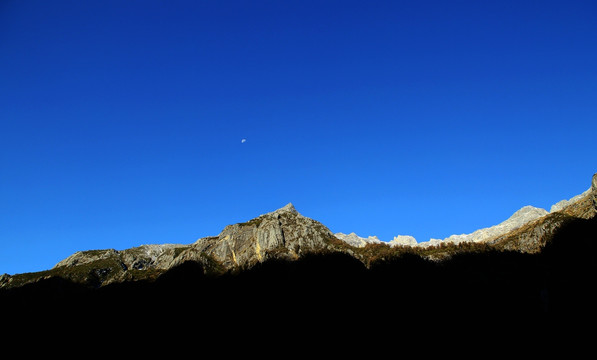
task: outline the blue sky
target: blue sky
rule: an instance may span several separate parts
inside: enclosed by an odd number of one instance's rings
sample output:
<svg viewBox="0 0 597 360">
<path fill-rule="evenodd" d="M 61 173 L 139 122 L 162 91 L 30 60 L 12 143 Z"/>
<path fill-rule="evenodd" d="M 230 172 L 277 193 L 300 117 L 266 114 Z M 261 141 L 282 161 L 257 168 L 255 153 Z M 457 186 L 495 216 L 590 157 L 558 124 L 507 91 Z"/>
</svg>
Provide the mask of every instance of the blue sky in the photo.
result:
<svg viewBox="0 0 597 360">
<path fill-rule="evenodd" d="M 217 235 L 226 224 L 244 221 L 292 202 L 301 213 L 322 222 L 333 231 L 377 236 L 387 242 L 398 234 L 415 236 L 419 242 L 498 224 L 526 204 L 545 208 L 586 190 L 597 167 L 595 141 L 597 130 L 597 2 L 588 1 L 15 1 L 0 2 L 0 274 L 46 270 L 75 251 L 108 248 L 122 249 L 143 244 L 193 242 L 200 237 Z"/>
</svg>

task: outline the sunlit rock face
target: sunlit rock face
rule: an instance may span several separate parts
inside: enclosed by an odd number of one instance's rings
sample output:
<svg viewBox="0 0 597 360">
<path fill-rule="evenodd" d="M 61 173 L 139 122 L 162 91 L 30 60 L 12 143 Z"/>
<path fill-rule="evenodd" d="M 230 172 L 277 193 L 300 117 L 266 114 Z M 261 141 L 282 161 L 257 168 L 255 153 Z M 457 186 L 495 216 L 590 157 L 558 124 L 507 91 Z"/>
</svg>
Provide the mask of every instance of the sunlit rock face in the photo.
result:
<svg viewBox="0 0 597 360">
<path fill-rule="evenodd" d="M 441 245 L 442 243 L 449 244 L 459 244 L 465 242 L 469 242 L 478 243 L 485 242 L 505 234 L 519 228 L 524 225 L 548 214 L 548 212 L 544 209 L 538 208 L 531 206 L 525 206 L 514 213 L 511 217 L 499 224 L 490 227 L 477 230 L 475 232 L 468 234 L 452 235 L 444 239 L 430 239 L 429 241 L 419 243 L 415 246 L 425 247 Z"/>
<path fill-rule="evenodd" d="M 584 219 L 591 219 L 597 212 L 597 201 L 595 197 L 597 196 L 597 174 L 595 174 L 592 179 L 591 186 L 588 190 L 568 200 L 562 200 L 552 206 L 550 213 L 561 213 L 566 215 Z"/>
<path fill-rule="evenodd" d="M 368 244 L 379 244 L 383 242 L 375 236 L 370 236 L 366 238 L 359 236 L 353 232 L 349 234 L 345 234 L 340 232 L 333 235 L 343 241 L 352 246 L 360 248 L 364 247 Z"/>
<path fill-rule="evenodd" d="M 592 181 L 592 185 L 591 189 L 592 191 L 592 195 L 594 211 L 597 211 L 597 173 L 593 175 Z"/>
<path fill-rule="evenodd" d="M 549 214 L 531 221 L 519 228 L 513 230 L 489 241 L 490 244 L 506 250 L 511 250 L 532 253 L 541 251 L 548 241 L 550 241 L 563 225 L 575 219 L 591 219 L 597 214 L 597 202 L 595 198 L 597 195 L 597 173 L 592 178 L 590 189 L 568 200 L 563 200 L 555 204 L 551 209 Z"/>
<path fill-rule="evenodd" d="M 414 246 L 418 245 L 416 240 L 413 236 L 403 235 L 398 235 L 394 237 L 394 239 L 389 242 L 388 245 L 393 246 Z"/>
<path fill-rule="evenodd" d="M 202 238 L 191 244 L 184 245 L 178 244 L 144 245 L 123 250 L 112 249 L 79 251 L 59 262 L 52 270 L 52 274 L 58 274 L 73 281 L 83 283 L 91 283 L 95 286 L 102 286 L 112 283 L 158 276 L 162 272 L 189 261 L 201 264 L 207 272 L 218 272 L 251 267 L 257 263 L 272 259 L 299 259 L 303 254 L 336 249 L 334 243 L 335 238 L 331 231 L 319 222 L 301 215 L 291 203 L 279 209 L 245 222 L 226 226 L 219 235 Z"/>
<path fill-rule="evenodd" d="M 590 194 L 591 190 L 592 189 L 588 189 L 588 190 L 584 192 L 581 194 L 577 195 L 572 198 L 568 200 L 562 200 L 551 206 L 550 213 L 560 211 L 573 204 L 576 203 L 584 198 Z"/>
<path fill-rule="evenodd" d="M 262 215 L 247 222 L 226 226 L 218 236 L 199 239 L 188 250 L 189 254 L 202 254 L 210 256 L 223 264 L 226 268 L 239 267 L 245 267 L 270 258 L 280 257 L 289 258 L 297 258 L 304 252 L 316 251 L 330 248 L 329 240 L 334 237 L 331 231 L 319 222 L 301 215 L 291 203 L 273 212 Z M 181 257 L 193 259 L 183 252 Z"/>
</svg>

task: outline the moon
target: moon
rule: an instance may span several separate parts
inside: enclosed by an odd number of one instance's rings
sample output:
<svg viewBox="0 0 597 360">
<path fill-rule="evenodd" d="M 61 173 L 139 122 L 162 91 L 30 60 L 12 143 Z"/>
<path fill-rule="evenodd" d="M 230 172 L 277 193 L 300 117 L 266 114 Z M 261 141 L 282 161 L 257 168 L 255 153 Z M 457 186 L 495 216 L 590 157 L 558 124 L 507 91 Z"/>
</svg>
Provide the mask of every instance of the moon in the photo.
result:
<svg viewBox="0 0 597 360">
<path fill-rule="evenodd" d="M 245 143 L 246 141 L 247 140 L 243 138 L 241 141 L 241 143 Z"/>
</svg>

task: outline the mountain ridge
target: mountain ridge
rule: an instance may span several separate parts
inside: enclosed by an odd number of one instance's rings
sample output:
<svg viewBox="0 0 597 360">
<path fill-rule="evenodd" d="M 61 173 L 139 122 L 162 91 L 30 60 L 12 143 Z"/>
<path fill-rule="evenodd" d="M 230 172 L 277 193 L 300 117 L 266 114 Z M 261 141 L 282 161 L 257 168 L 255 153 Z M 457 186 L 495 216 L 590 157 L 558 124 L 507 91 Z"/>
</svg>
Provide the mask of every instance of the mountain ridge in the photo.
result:
<svg viewBox="0 0 597 360">
<path fill-rule="evenodd" d="M 203 237 L 191 244 L 144 245 L 124 250 L 90 250 L 77 252 L 59 262 L 51 269 L 41 272 L 11 275 L 5 274 L 0 277 L 0 288 L 10 288 L 58 276 L 79 283 L 83 283 L 93 287 L 99 287 L 121 282 L 155 279 L 168 270 L 189 261 L 199 263 L 203 268 L 205 274 L 220 275 L 231 271 L 239 272 L 270 260 L 294 261 L 308 254 L 335 253 L 348 254 L 368 266 L 379 259 L 414 251 L 424 258 L 436 260 L 451 258 L 453 251 L 460 252 L 459 245 L 470 244 L 486 245 L 494 248 L 531 253 L 540 251 L 562 225 L 574 218 L 588 219 L 595 216 L 597 187 L 597 174 L 594 174 L 589 190 L 567 201 L 558 203 L 557 211 L 551 212 L 530 206 L 526 206 L 515 212 L 510 218 L 495 226 L 464 235 L 454 235 L 443 240 L 434 239 L 424 243 L 417 243 L 414 238 L 407 236 L 396 236 L 392 242 L 383 242 L 376 237 L 362 238 L 355 234 L 332 233 L 326 226 L 315 220 L 301 215 L 291 203 L 277 210 L 261 215 L 246 222 L 228 225 L 216 236 Z"/>
<path fill-rule="evenodd" d="M 524 340 L 540 331 L 552 334 L 552 315 L 585 319 L 596 313 L 590 292 L 596 280 L 597 228 L 595 185 L 590 194 L 564 209 L 539 218 L 490 242 L 443 243 L 438 246 L 418 247 L 371 243 L 361 247 L 352 246 L 336 237 L 322 224 L 301 215 L 289 206 L 244 222 L 225 227 L 218 236 L 203 238 L 191 244 L 144 245 L 126 250 L 90 250 L 74 254 L 45 272 L 0 276 L 0 308 L 3 312 L 3 323 L 7 329 L 22 328 L 22 335 L 40 329 L 43 336 L 54 333 L 62 344 L 81 338 L 100 348 L 115 338 L 130 342 L 131 336 L 145 342 L 149 338 L 159 341 L 162 333 L 173 334 L 179 344 L 179 333 L 208 344 L 235 346 L 237 339 L 250 339 L 250 347 L 275 335 L 277 344 L 295 344 L 300 347 L 304 341 L 328 341 L 330 334 L 344 341 L 356 339 L 393 324 L 401 331 L 410 333 L 415 325 L 422 331 L 436 331 L 440 325 L 448 332 L 463 326 L 486 339 L 489 331 L 500 337 L 511 328 L 519 329 Z M 519 325 L 524 323 L 532 325 L 532 332 Z M 262 329 L 271 329 L 264 338 Z"/>
<path fill-rule="evenodd" d="M 421 247 L 436 246 L 443 244 L 451 243 L 458 244 L 464 242 L 481 242 L 490 241 L 511 231 L 513 231 L 525 225 L 549 214 L 557 212 L 570 212 L 569 208 L 572 209 L 579 203 L 586 203 L 591 197 L 593 193 L 593 185 L 588 190 L 567 200 L 562 200 L 551 206 L 550 211 L 530 205 L 527 205 L 514 212 L 509 218 L 498 224 L 488 227 L 479 229 L 467 234 L 454 234 L 442 239 L 432 238 L 426 241 L 418 242 L 414 237 L 407 235 L 396 235 L 393 240 L 388 242 L 381 240 L 376 236 L 361 237 L 354 233 L 347 234 L 341 233 L 334 234 L 339 238 L 354 246 L 362 247 L 368 244 L 387 244 L 391 246 L 417 246 Z M 572 210 L 571 215 L 584 218 L 590 217 L 595 214 L 585 209 L 585 211 Z"/>
</svg>

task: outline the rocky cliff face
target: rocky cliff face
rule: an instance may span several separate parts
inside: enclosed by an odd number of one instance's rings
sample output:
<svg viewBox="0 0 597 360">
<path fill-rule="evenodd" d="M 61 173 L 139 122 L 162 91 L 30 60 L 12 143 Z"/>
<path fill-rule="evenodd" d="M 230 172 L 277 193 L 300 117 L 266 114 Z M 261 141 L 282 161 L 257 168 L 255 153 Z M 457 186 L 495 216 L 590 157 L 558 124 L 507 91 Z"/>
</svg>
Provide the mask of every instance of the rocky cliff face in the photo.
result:
<svg viewBox="0 0 597 360">
<path fill-rule="evenodd" d="M 165 269 L 169 267 L 176 255 L 177 251 L 186 248 L 186 245 L 166 244 L 160 245 L 144 245 L 137 247 L 120 251 L 112 249 L 87 251 L 77 252 L 56 264 L 54 268 L 82 266 L 112 259 L 118 261 L 123 270 L 133 269 L 140 270 L 151 268 Z"/>
<path fill-rule="evenodd" d="M 395 246 L 417 246 L 417 242 L 415 238 L 413 236 L 403 235 L 397 235 L 387 244 L 392 247 Z"/>
<path fill-rule="evenodd" d="M 59 262 L 53 269 L 38 273 L 13 276 L 4 275 L 0 282 L 0 287 L 10 287 L 45 278 L 57 276 L 79 283 L 84 283 L 94 286 L 100 286 L 124 281 L 155 278 L 165 271 L 188 261 L 200 263 L 207 273 L 222 273 L 230 270 L 247 268 L 269 259 L 297 259 L 307 253 L 342 250 L 342 246 L 327 227 L 316 221 L 301 215 L 291 203 L 273 212 L 262 215 L 247 222 L 226 226 L 218 236 L 201 238 L 191 245 L 172 244 L 156 245 L 145 245 L 120 251 L 112 249 L 83 251 L 78 252 Z"/>
<path fill-rule="evenodd" d="M 564 199 L 551 206 L 550 213 L 560 211 L 577 202 L 588 196 L 592 189 L 588 189 L 588 190 L 568 200 Z"/>
<path fill-rule="evenodd" d="M 247 267 L 272 258 L 283 258 L 296 259 L 306 252 L 313 252 L 332 249 L 330 242 L 334 237 L 331 231 L 319 222 L 301 215 L 291 203 L 278 210 L 261 216 L 244 223 L 236 224 L 227 226 L 217 237 L 211 237 L 200 239 L 180 254 L 180 259 L 191 260 L 195 259 L 193 254 L 203 254 L 211 257 L 222 264 L 227 269 L 238 267 Z"/>
<path fill-rule="evenodd" d="M 464 242 L 472 242 L 477 243 L 484 242 L 512 231 L 532 221 L 548 214 L 547 210 L 530 206 L 525 206 L 514 213 L 511 217 L 499 224 L 491 227 L 477 230 L 471 234 L 453 235 L 441 241 L 448 243 L 458 244 Z M 435 244 L 440 243 L 435 239 L 431 239 L 430 244 Z M 427 245 L 421 242 L 420 246 L 425 246 Z"/>
<path fill-rule="evenodd" d="M 476 243 L 488 242 L 499 237 L 514 231 L 532 222 L 549 214 L 549 212 L 543 209 L 530 206 L 526 206 L 515 212 L 510 218 L 500 223 L 490 227 L 477 230 L 469 234 L 452 235 L 444 239 L 430 239 L 429 241 L 417 242 L 414 237 L 402 235 L 395 236 L 393 240 L 389 242 L 383 242 L 373 235 L 366 238 L 360 237 L 353 233 L 347 235 L 342 233 L 334 234 L 337 238 L 352 246 L 361 248 L 369 244 L 385 244 L 391 247 L 400 246 L 426 248 L 448 244 L 456 245 L 467 242 Z M 559 209 L 565 209 L 585 198 L 580 195 L 570 200 L 564 200 L 558 203 Z"/>
<path fill-rule="evenodd" d="M 415 238 L 411 236 L 403 235 L 398 235 L 394 237 L 394 239 L 386 243 L 381 240 L 376 236 L 369 236 L 366 238 L 358 236 L 356 233 L 345 234 L 340 232 L 333 235 L 337 238 L 341 240 L 353 247 L 362 248 L 369 244 L 385 244 L 391 247 L 398 246 L 416 246 L 417 242 Z"/>
<path fill-rule="evenodd" d="M 360 237 L 355 233 L 353 232 L 349 234 L 345 234 L 340 232 L 333 235 L 337 238 L 352 246 L 359 248 L 365 247 L 368 244 L 380 244 L 383 242 L 376 236 L 370 236 L 366 238 Z"/>
</svg>

